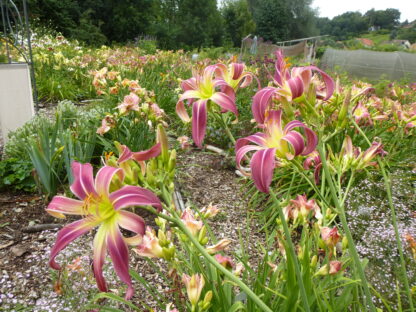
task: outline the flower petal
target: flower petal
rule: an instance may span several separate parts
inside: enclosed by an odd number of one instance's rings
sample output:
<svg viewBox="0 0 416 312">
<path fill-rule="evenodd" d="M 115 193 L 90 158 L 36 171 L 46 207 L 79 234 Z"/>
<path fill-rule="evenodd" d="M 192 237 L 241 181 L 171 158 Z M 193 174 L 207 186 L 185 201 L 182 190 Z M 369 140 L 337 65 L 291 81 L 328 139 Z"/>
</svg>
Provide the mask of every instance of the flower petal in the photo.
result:
<svg viewBox="0 0 416 312">
<path fill-rule="evenodd" d="M 268 149 L 263 149 L 256 152 L 252 157 L 250 164 L 252 173 L 252 177 L 255 184 L 259 191 L 266 193 L 270 192 L 269 191 L 269 187 L 272 181 L 273 175 L 273 171 L 275 167 L 275 158 L 276 148 L 270 148 Z"/>
<path fill-rule="evenodd" d="M 109 197 L 109 190 L 112 179 L 114 175 L 118 173 L 123 175 L 123 172 L 121 168 L 117 168 L 109 166 L 103 166 L 97 173 L 95 179 L 95 186 L 96 192 L 100 195 L 105 195 L 105 197 Z"/>
<path fill-rule="evenodd" d="M 266 146 L 266 135 L 263 133 L 259 132 L 252 135 L 251 135 L 247 137 L 238 139 L 235 147 L 236 151 L 242 147 L 250 142 L 257 144 L 264 147 Z"/>
<path fill-rule="evenodd" d="M 304 130 L 305 130 L 306 138 L 306 145 L 303 152 L 302 151 L 302 155 L 307 155 L 314 151 L 318 143 L 318 138 L 315 132 L 310 129 L 311 128 L 305 127 Z"/>
<path fill-rule="evenodd" d="M 322 96 L 323 100 L 328 100 L 332 95 L 335 89 L 335 84 L 333 79 L 326 73 L 317 67 L 315 66 L 306 66 L 305 68 L 304 66 L 304 70 L 313 70 L 318 72 L 322 77 L 324 81 L 326 89 L 325 96 Z"/>
<path fill-rule="evenodd" d="M 222 92 L 217 92 L 211 96 L 210 99 L 211 100 L 215 103 L 219 105 L 223 110 L 232 112 L 236 115 L 238 115 L 237 107 L 234 100 L 229 96 L 226 94 Z"/>
<path fill-rule="evenodd" d="M 73 215 L 83 215 L 83 208 L 84 202 L 79 200 L 69 198 L 62 196 L 55 196 L 49 204 L 45 210 L 50 214 L 55 217 L 60 218 L 65 218 L 64 214 Z"/>
<path fill-rule="evenodd" d="M 74 222 L 68 225 L 63 228 L 58 232 L 57 239 L 54 246 L 53 246 L 51 251 L 49 260 L 49 264 L 52 268 L 56 270 L 60 270 L 62 268 L 55 262 L 55 258 L 59 252 L 65 248 L 68 244 L 80 236 L 86 233 L 95 227 L 97 223 L 90 219 L 86 218 L 81 220 Z"/>
<path fill-rule="evenodd" d="M 119 226 L 132 232 L 138 234 L 129 238 L 124 237 L 124 239 L 128 245 L 139 245 L 142 241 L 142 237 L 145 233 L 145 222 L 142 217 L 134 213 L 127 211 L 121 210 L 119 214 L 118 222 Z"/>
<path fill-rule="evenodd" d="M 192 127 L 192 136 L 194 141 L 197 146 L 201 148 L 204 137 L 205 136 L 207 120 L 207 100 L 202 100 L 198 101 L 193 104 Z"/>
<path fill-rule="evenodd" d="M 122 281 L 128 285 L 128 289 L 126 294 L 125 299 L 128 300 L 133 296 L 134 292 L 130 275 L 129 274 L 129 269 L 128 265 L 129 261 L 129 255 L 127 246 L 117 225 L 115 223 L 113 226 L 109 227 L 108 232 L 106 239 L 107 246 L 109 254 L 112 260 L 114 268 L 117 274 Z"/>
<path fill-rule="evenodd" d="M 71 167 L 74 180 L 70 188 L 72 192 L 80 199 L 83 200 L 90 194 L 96 194 L 94 187 L 93 170 L 92 166 L 88 163 L 86 164 L 82 164 L 76 161 L 73 161 Z"/>
<path fill-rule="evenodd" d="M 252 109 L 253 116 L 256 121 L 261 124 L 263 124 L 265 119 L 265 113 L 271 101 L 272 97 L 277 91 L 279 89 L 277 89 L 273 87 L 267 87 L 262 89 L 255 94 L 253 98 Z"/>
<path fill-rule="evenodd" d="M 293 155 L 288 155 L 288 160 L 293 159 L 293 157 L 298 155 L 301 154 L 305 147 L 304 140 L 301 134 L 295 131 L 291 131 L 285 135 L 285 136 L 281 139 L 286 141 L 293 147 L 294 153 Z"/>
<path fill-rule="evenodd" d="M 109 198 L 113 205 L 115 210 L 117 210 L 128 207 L 135 206 L 145 206 L 149 205 L 154 207 L 158 209 L 162 209 L 161 203 L 158 197 L 152 192 L 146 189 L 136 186 L 128 186 L 123 187 L 120 189 L 110 194 Z"/>
<path fill-rule="evenodd" d="M 295 99 L 299 97 L 303 94 L 304 90 L 304 86 L 302 78 L 298 76 L 297 76 L 287 80 L 287 85 L 289 86 L 291 93 L 292 100 L 293 99 Z"/>
<path fill-rule="evenodd" d="M 189 122 L 191 120 L 187 112 L 183 101 L 178 101 L 176 105 L 176 112 L 182 121 L 187 122 Z"/>
<path fill-rule="evenodd" d="M 138 152 L 134 152 L 132 156 L 132 158 L 139 162 L 142 161 L 148 160 L 148 159 L 156 157 L 161 153 L 161 144 L 159 143 L 157 143 L 149 149 L 144 151 Z"/>
<path fill-rule="evenodd" d="M 245 155 L 249 152 L 254 150 L 259 151 L 257 150 L 263 149 L 263 147 L 252 145 L 247 145 L 240 147 L 236 152 L 236 163 L 237 167 L 240 171 L 242 173 L 245 175 L 249 175 L 244 172 L 246 171 L 242 169 L 241 162 Z"/>
<path fill-rule="evenodd" d="M 121 145 L 120 147 L 122 150 L 122 151 L 118 159 L 118 163 L 123 163 L 125 161 L 129 160 L 131 158 L 132 154 L 131 150 L 125 145 Z"/>
<path fill-rule="evenodd" d="M 108 290 L 105 280 L 103 276 L 102 268 L 105 260 L 106 250 L 106 244 L 107 228 L 109 227 L 103 224 L 99 228 L 94 238 L 93 245 L 93 252 L 94 250 L 93 259 L 93 271 L 99 290 L 103 292 L 107 292 Z"/>
</svg>

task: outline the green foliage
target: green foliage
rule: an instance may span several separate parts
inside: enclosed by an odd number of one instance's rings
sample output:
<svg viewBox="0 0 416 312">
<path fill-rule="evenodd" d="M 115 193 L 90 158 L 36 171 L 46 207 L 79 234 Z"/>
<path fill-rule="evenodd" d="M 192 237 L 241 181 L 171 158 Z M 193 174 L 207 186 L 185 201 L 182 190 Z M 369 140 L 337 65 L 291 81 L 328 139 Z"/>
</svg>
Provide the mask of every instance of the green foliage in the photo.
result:
<svg viewBox="0 0 416 312">
<path fill-rule="evenodd" d="M 252 0 L 250 5 L 253 11 L 253 16 L 256 23 L 256 33 L 263 38 L 274 42 L 312 36 L 317 34 L 318 30 L 316 27 L 316 12 L 311 7 L 312 1 L 308 0 L 285 1 L 281 0 L 277 1 L 273 0 Z"/>
<path fill-rule="evenodd" d="M 254 33 L 255 29 L 255 24 L 254 22 L 246 0 L 231 0 L 226 2 L 221 10 L 222 15 L 224 19 L 224 24 L 226 33 L 230 38 L 232 42 L 234 47 L 240 47 L 242 38 L 243 38 L 250 34 Z"/>
<path fill-rule="evenodd" d="M 36 186 L 35 182 L 31 173 L 33 169 L 32 163 L 27 161 L 16 158 L 9 158 L 4 160 L 0 161 L 0 190 L 7 190 L 20 191 L 33 192 Z"/>
<path fill-rule="evenodd" d="M 392 30 L 395 26 L 399 25 L 400 17 L 401 14 L 399 10 L 390 8 L 389 8 L 385 10 L 378 10 L 372 9 L 366 12 L 364 16 L 368 24 L 368 25 L 372 26 L 379 27 L 382 29 L 387 29 Z"/>
</svg>

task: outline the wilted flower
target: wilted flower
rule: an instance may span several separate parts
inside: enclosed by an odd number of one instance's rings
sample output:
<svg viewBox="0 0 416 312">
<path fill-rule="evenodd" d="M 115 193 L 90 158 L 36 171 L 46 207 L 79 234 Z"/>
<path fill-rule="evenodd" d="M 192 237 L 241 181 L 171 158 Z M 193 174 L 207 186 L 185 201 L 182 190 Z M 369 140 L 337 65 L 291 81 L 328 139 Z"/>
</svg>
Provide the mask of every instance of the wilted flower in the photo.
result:
<svg viewBox="0 0 416 312">
<path fill-rule="evenodd" d="M 222 254 L 216 254 L 214 257 L 217 261 L 219 263 L 224 267 L 228 269 L 232 269 L 235 265 L 231 257 L 220 255 Z"/>
<path fill-rule="evenodd" d="M 277 111 L 270 111 L 265 123 L 265 133 L 259 133 L 237 140 L 236 145 L 236 159 L 237 167 L 244 173 L 241 169 L 241 162 L 247 153 L 251 151 L 256 151 L 253 155 L 250 162 L 251 172 L 252 177 L 257 188 L 262 192 L 268 193 L 276 163 L 276 158 L 286 159 L 290 160 L 299 155 L 308 155 L 315 149 L 318 140 L 316 134 L 302 122 L 296 120 L 289 122 L 283 129 L 282 120 L 282 110 Z M 304 128 L 306 139 L 306 144 L 304 138 L 300 132 L 291 130 L 295 128 Z M 254 143 L 258 145 L 246 145 L 250 142 Z"/>
<path fill-rule="evenodd" d="M 329 266 L 329 274 L 332 275 L 336 274 L 337 273 L 341 270 L 342 266 L 342 263 L 339 261 L 330 261 Z"/>
<path fill-rule="evenodd" d="M 188 274 L 183 274 L 182 279 L 182 281 L 185 285 L 187 292 L 190 303 L 191 302 L 192 306 L 196 306 L 197 305 L 201 295 L 202 290 L 205 284 L 205 282 L 204 278 L 202 274 L 194 274 L 191 278 Z"/>
<path fill-rule="evenodd" d="M 333 227 L 332 229 L 328 227 L 321 227 L 321 236 L 324 242 L 329 248 L 333 248 L 340 240 L 341 236 L 339 234 L 337 227 Z"/>
<path fill-rule="evenodd" d="M 206 250 L 209 254 L 214 254 L 224 250 L 225 249 L 230 245 L 232 241 L 230 239 L 224 238 L 226 239 L 222 239 L 214 245 L 207 247 Z"/>
<path fill-rule="evenodd" d="M 126 207 L 151 205 L 161 210 L 161 201 L 150 191 L 137 186 L 125 186 L 111 193 L 109 191 L 111 182 L 114 176 L 118 175 L 119 179 L 123 178 L 122 170 L 113 167 L 105 166 L 99 170 L 94 181 L 93 176 L 93 169 L 91 164 L 81 164 L 75 161 L 71 164 L 74 181 L 70 189 L 80 200 L 73 199 L 61 196 L 55 196 L 45 210 L 57 218 L 65 218 L 64 214 L 84 216 L 83 218 L 66 226 L 58 232 L 57 240 L 51 251 L 49 264 L 53 269 L 60 270 L 60 266 L 55 261 L 55 257 L 73 240 L 99 226 L 94 239 L 94 253 L 93 268 L 98 287 L 102 291 L 108 291 L 102 272 L 102 268 L 107 250 L 113 262 L 116 273 L 128 287 L 126 298 L 131 298 L 134 292 L 128 269 L 128 262 L 129 258 L 127 244 L 136 245 L 141 242 L 145 226 L 144 221 L 140 216 L 122 209 Z M 121 234 L 120 227 L 136 233 L 135 236 L 127 238 Z"/>
<path fill-rule="evenodd" d="M 299 215 L 303 218 L 307 217 L 311 214 L 318 219 L 322 219 L 322 215 L 320 211 L 320 207 L 317 204 L 314 199 L 308 200 L 305 195 L 298 195 L 295 200 L 291 200 L 289 205 L 284 208 L 285 219 L 293 218 L 291 219 L 297 220 Z"/>
<path fill-rule="evenodd" d="M 101 125 L 102 126 L 98 128 L 96 132 L 97 134 L 102 135 L 103 135 L 109 131 L 114 127 L 116 123 L 113 117 L 109 115 L 108 115 L 102 120 Z"/>
<path fill-rule="evenodd" d="M 219 212 L 220 211 L 217 205 L 212 205 L 212 203 L 211 203 L 206 207 L 204 207 L 204 208 L 200 210 L 200 214 L 203 215 L 204 218 L 212 218 L 216 216 Z"/>
<path fill-rule="evenodd" d="M 203 222 L 201 221 L 197 221 L 194 216 L 193 212 L 188 208 L 186 208 L 183 212 L 181 216 L 181 218 L 183 222 L 188 229 L 192 234 L 192 235 L 196 236 L 201 229 L 203 225 Z"/>
<path fill-rule="evenodd" d="M 150 227 L 146 227 L 146 233 L 143 237 L 142 243 L 137 246 L 137 248 L 133 249 L 137 254 L 143 257 L 156 258 L 163 258 L 164 256 L 163 248 L 160 246 L 158 237 L 156 235 L 154 230 Z"/>
<path fill-rule="evenodd" d="M 189 138 L 186 136 L 179 136 L 177 140 L 180 144 L 181 145 L 181 149 L 185 149 L 184 150 L 190 147 Z"/>
<path fill-rule="evenodd" d="M 319 154 L 316 150 L 311 153 L 308 156 L 305 160 L 303 164 L 304 169 L 309 170 L 310 168 L 314 168 L 314 175 L 315 183 L 319 185 L 320 178 L 320 174 L 322 167 L 322 162 Z"/>
</svg>

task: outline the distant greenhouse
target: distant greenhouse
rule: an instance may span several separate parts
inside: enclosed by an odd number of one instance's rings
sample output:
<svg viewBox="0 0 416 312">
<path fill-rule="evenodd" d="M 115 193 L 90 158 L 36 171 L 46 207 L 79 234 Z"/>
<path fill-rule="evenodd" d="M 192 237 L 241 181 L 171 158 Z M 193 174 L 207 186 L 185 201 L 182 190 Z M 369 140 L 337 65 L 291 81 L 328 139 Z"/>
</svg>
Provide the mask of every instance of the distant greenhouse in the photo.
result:
<svg viewBox="0 0 416 312">
<path fill-rule="evenodd" d="M 363 50 L 339 50 L 327 48 L 321 60 L 320 66 L 324 69 L 334 69 L 336 68 L 345 71 L 352 76 L 360 78 L 366 78 L 375 80 L 382 78 L 393 80 L 398 80 L 406 78 L 416 82 L 416 54 L 403 52 L 383 52 Z"/>
</svg>

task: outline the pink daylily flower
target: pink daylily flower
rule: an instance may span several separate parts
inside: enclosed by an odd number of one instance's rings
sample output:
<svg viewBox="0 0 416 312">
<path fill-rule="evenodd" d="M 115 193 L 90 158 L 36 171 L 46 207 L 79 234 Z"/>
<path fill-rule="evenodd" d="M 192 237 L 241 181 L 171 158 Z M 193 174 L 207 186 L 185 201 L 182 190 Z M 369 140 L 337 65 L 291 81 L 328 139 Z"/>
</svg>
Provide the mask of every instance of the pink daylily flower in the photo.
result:
<svg viewBox="0 0 416 312">
<path fill-rule="evenodd" d="M 352 113 L 356 122 L 359 123 L 360 123 L 361 120 L 366 120 L 365 124 L 371 125 L 372 123 L 371 115 L 370 114 L 367 108 L 367 106 L 366 108 L 360 100 L 353 110 Z"/>
<path fill-rule="evenodd" d="M 220 63 L 216 65 L 217 67 L 216 73 L 218 78 L 223 80 L 231 87 L 232 87 L 236 92 L 238 88 L 244 88 L 248 86 L 252 83 L 254 75 L 250 72 L 244 71 L 245 65 L 241 63 L 232 63 L 227 66 L 227 65 Z"/>
<path fill-rule="evenodd" d="M 316 66 L 296 67 L 293 68 L 289 71 L 290 64 L 287 64 L 280 49 L 276 53 L 277 59 L 275 65 L 276 71 L 274 77 L 274 81 L 275 87 L 273 86 L 266 87 L 258 91 L 253 98 L 252 110 L 254 118 L 259 124 L 263 124 L 265 120 L 267 111 L 271 109 L 272 101 L 275 96 L 280 96 L 286 98 L 289 102 L 301 96 L 308 91 L 310 86 L 314 83 L 313 71 L 318 72 L 321 76 L 324 82 L 324 87 L 318 87 L 316 93 L 317 97 L 327 101 L 332 95 L 335 88 L 335 84 L 332 78 L 327 74 Z"/>
<path fill-rule="evenodd" d="M 247 153 L 251 151 L 255 151 L 250 161 L 251 173 L 252 177 L 257 188 L 262 192 L 268 193 L 273 175 L 273 171 L 276 165 L 276 158 L 291 160 L 296 156 L 301 155 L 309 155 L 315 148 L 318 141 L 316 134 L 302 122 L 295 120 L 289 122 L 283 129 L 282 122 L 282 110 L 277 111 L 270 111 L 265 123 L 265 133 L 259 133 L 237 140 L 236 145 L 236 162 L 239 169 L 244 174 L 241 166 L 241 162 Z M 303 135 L 300 132 L 292 130 L 295 128 L 304 128 L 306 139 L 306 143 Z M 258 145 L 247 145 L 251 142 Z"/>
<path fill-rule="evenodd" d="M 119 110 L 121 115 L 127 113 L 132 110 L 137 111 L 141 110 L 140 109 L 138 105 L 140 101 L 140 99 L 136 94 L 131 92 L 130 94 L 125 96 L 123 102 L 119 105 L 117 107 Z"/>
<path fill-rule="evenodd" d="M 127 245 L 138 245 L 142 240 L 145 230 L 145 222 L 141 217 L 131 212 L 122 209 L 134 206 L 152 206 L 161 210 L 161 203 L 157 196 L 150 191 L 136 186 L 125 186 L 111 193 L 109 191 L 110 185 L 114 176 L 118 175 L 123 180 L 123 174 L 121 169 L 105 166 L 99 170 L 94 181 L 92 164 L 83 164 L 73 161 L 72 166 L 74 181 L 69 189 L 80 199 L 73 199 L 61 196 L 55 196 L 45 210 L 57 218 L 65 218 L 65 214 L 82 216 L 83 218 L 66 226 L 58 232 L 56 243 L 52 248 L 48 264 L 55 270 L 61 270 L 60 266 L 55 260 L 58 253 L 74 240 L 98 226 L 98 229 L 93 242 L 94 247 L 93 268 L 98 287 L 102 291 L 108 291 L 103 275 L 102 270 L 107 250 L 112 260 L 115 270 L 120 279 L 129 286 L 125 298 L 130 299 L 134 292 L 128 269 L 128 262 L 129 258 Z M 127 238 L 122 235 L 120 228 L 128 230 L 137 235 Z"/>
<path fill-rule="evenodd" d="M 176 105 L 176 111 L 179 117 L 185 122 L 191 121 L 185 107 L 185 99 L 189 105 L 192 105 L 192 136 L 195 143 L 198 147 L 202 147 L 202 143 L 205 136 L 207 122 L 208 102 L 210 101 L 216 104 L 221 108 L 221 112 L 225 112 L 229 111 L 238 116 L 237 108 L 235 101 L 235 95 L 234 90 L 230 87 L 221 79 L 214 79 L 214 75 L 217 68 L 217 65 L 210 65 L 205 68 L 202 74 L 200 73 L 194 73 L 194 77 L 184 81 L 180 84 L 184 92 L 180 97 Z M 216 91 L 219 86 L 223 91 Z"/>
</svg>

